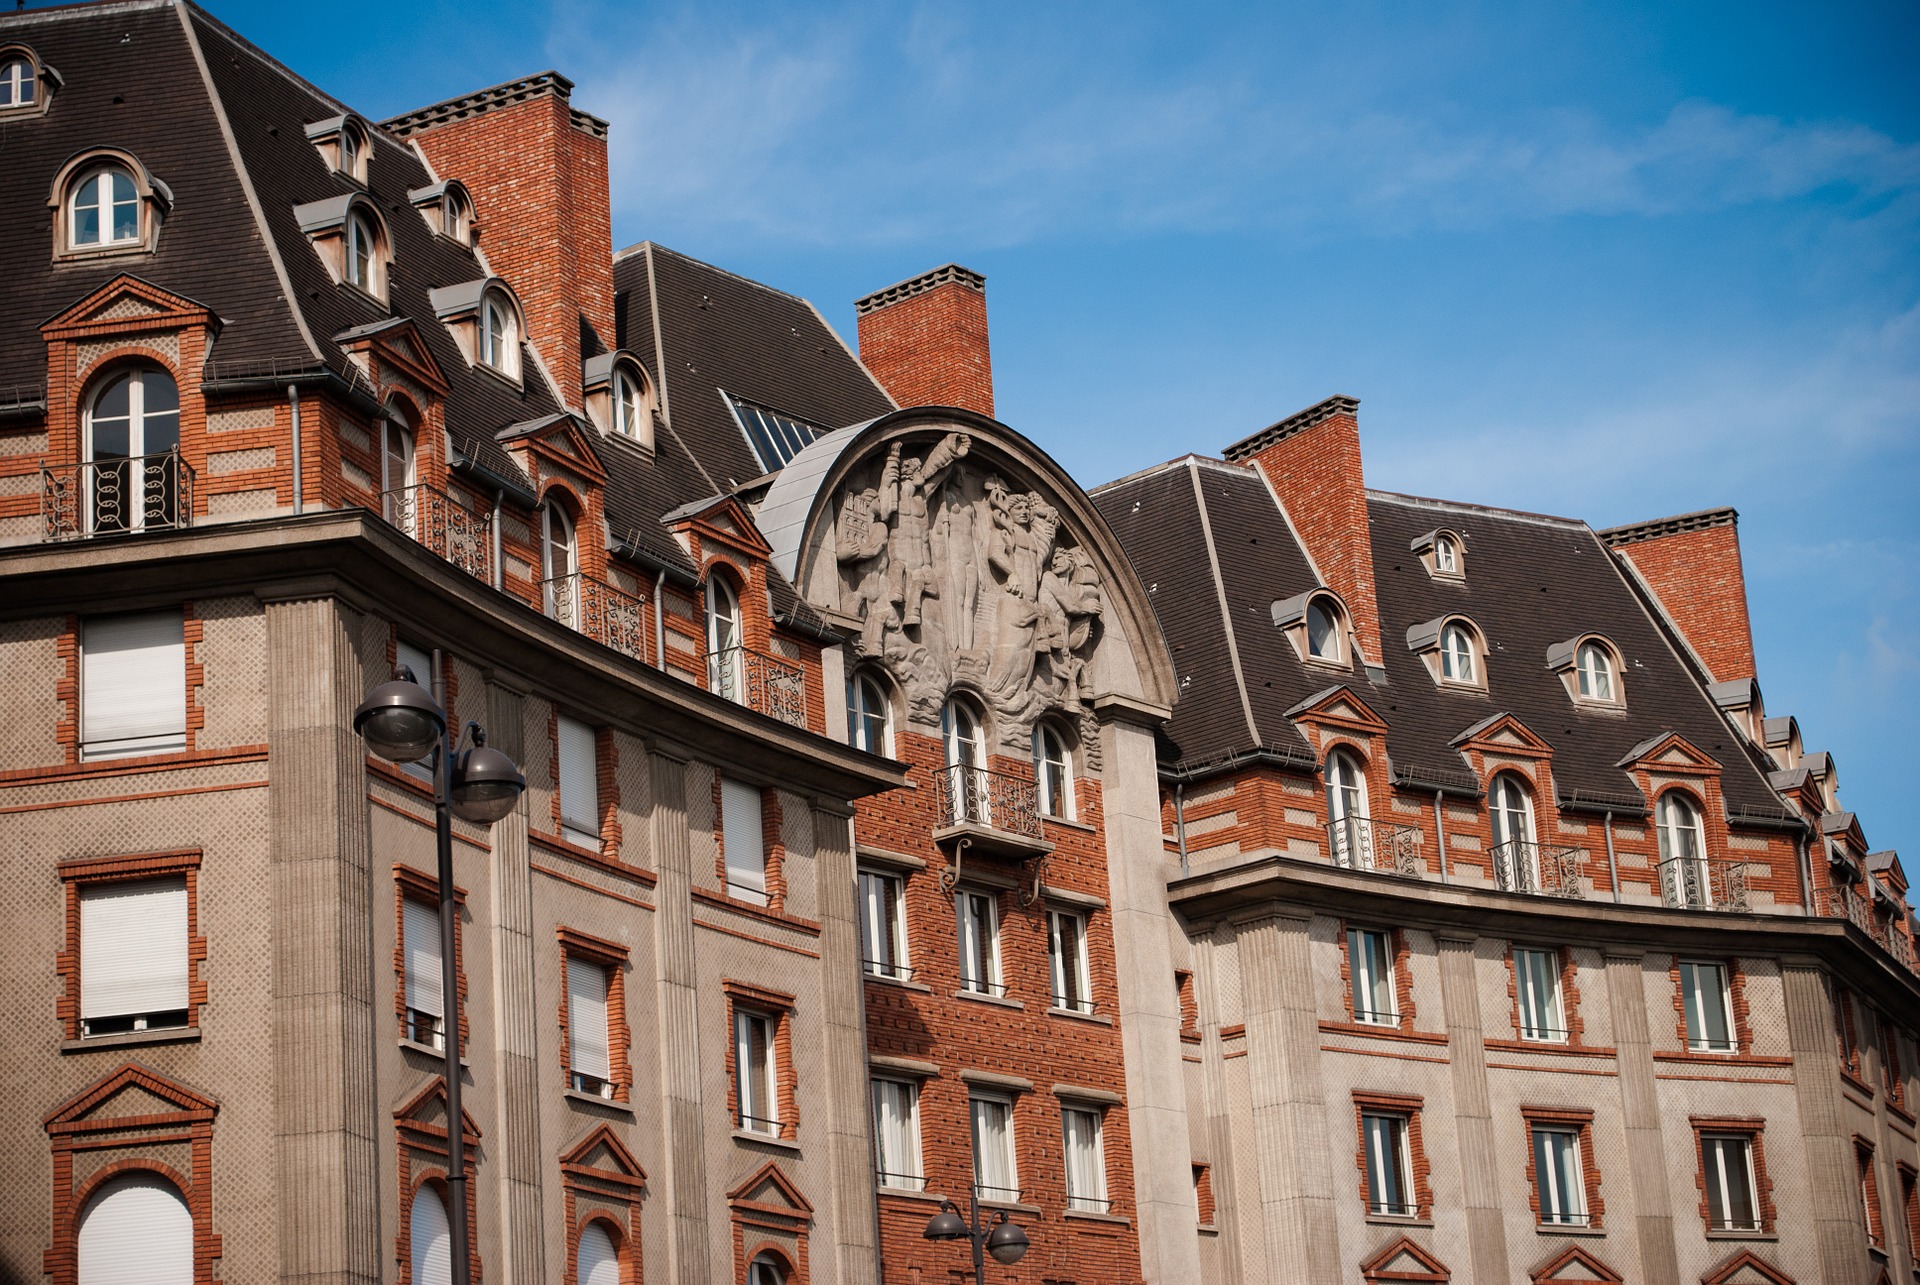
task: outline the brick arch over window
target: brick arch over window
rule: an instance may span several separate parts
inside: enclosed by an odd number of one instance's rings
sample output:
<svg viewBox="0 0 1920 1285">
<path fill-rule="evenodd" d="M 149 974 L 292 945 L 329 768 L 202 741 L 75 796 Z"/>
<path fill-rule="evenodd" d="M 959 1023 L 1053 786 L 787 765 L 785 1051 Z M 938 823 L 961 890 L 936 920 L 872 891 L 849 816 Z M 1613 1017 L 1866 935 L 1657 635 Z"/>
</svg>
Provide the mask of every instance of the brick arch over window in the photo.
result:
<svg viewBox="0 0 1920 1285">
<path fill-rule="evenodd" d="M 1547 1260 L 1531 1271 L 1528 1278 L 1532 1285 L 1621 1285 L 1624 1278 L 1587 1249 L 1577 1246 L 1570 1246 Z"/>
<path fill-rule="evenodd" d="M 53 1237 L 42 1264 L 55 1285 L 76 1285 L 78 1222 L 88 1199 L 110 1179 L 137 1172 L 151 1172 L 172 1184 L 186 1203 L 194 1225 L 194 1285 L 212 1285 L 215 1262 L 222 1254 L 221 1237 L 212 1229 L 211 1148 L 217 1102 L 138 1063 L 129 1063 L 48 1115 L 43 1122 L 51 1142 L 53 1186 Z"/>
<path fill-rule="evenodd" d="M 782 1260 L 788 1285 L 809 1285 L 808 1235 L 814 1208 L 790 1178 L 771 1160 L 727 1193 L 731 1215 L 735 1280 L 745 1281 L 749 1264 L 759 1255 L 770 1253 Z"/>
<path fill-rule="evenodd" d="M 395 1251 L 401 1285 L 409 1285 L 412 1255 L 410 1216 L 414 1195 L 425 1182 L 441 1184 L 443 1202 L 447 1200 L 448 1122 L 444 1079 L 437 1077 L 394 1113 L 400 1201 Z M 477 1228 L 476 1153 L 482 1137 L 470 1114 L 463 1112 L 464 1167 L 466 1174 L 468 1228 Z M 469 1257 L 472 1279 L 481 1280 L 480 1237 L 473 1236 Z"/>
</svg>

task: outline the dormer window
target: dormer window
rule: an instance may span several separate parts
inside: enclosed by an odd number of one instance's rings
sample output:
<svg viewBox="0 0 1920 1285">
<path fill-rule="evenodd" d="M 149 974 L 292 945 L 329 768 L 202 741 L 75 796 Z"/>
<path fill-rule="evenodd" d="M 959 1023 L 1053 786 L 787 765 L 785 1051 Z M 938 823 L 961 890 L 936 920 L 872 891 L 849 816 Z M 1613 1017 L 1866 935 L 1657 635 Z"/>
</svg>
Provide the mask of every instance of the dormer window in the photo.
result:
<svg viewBox="0 0 1920 1285">
<path fill-rule="evenodd" d="M 496 294 L 489 294 L 482 303 L 481 346 L 480 358 L 483 364 L 503 373 L 509 373 L 510 354 L 515 347 L 515 330 L 512 315 L 504 299 Z"/>
<path fill-rule="evenodd" d="M 132 175 L 122 167 L 109 165 L 92 173 L 79 184 L 70 208 L 70 245 L 77 249 L 136 243 L 139 239 L 139 200 Z"/>
<path fill-rule="evenodd" d="M 41 114 L 46 110 L 51 91 L 60 84 L 60 79 L 53 69 L 40 63 L 31 50 L 21 46 L 0 46 L 0 118 Z"/>
<path fill-rule="evenodd" d="M 1274 624 L 1283 630 L 1303 661 L 1328 666 L 1347 667 L 1349 663 L 1347 613 L 1338 598 L 1328 590 L 1320 588 L 1294 598 L 1273 602 L 1271 612 Z"/>
<path fill-rule="evenodd" d="M 1312 658 L 1336 662 L 1340 660 L 1339 620 L 1325 599 L 1316 599 L 1308 603 L 1306 618 L 1309 654 Z"/>
<path fill-rule="evenodd" d="M 1614 701 L 1614 668 L 1611 656 L 1596 642 L 1587 642 L 1579 649 L 1577 663 L 1578 687 L 1581 697 L 1600 702 Z"/>
<path fill-rule="evenodd" d="M 1547 654 L 1548 668 L 1558 672 L 1571 699 L 1580 706 L 1619 708 L 1624 706 L 1623 665 L 1619 652 L 1606 638 L 1587 634 L 1550 647 Z"/>
<path fill-rule="evenodd" d="M 431 290 L 428 295 L 438 317 L 447 324 L 469 361 L 517 383 L 522 376 L 521 350 L 524 328 L 519 305 L 503 282 L 492 278 Z"/>
<path fill-rule="evenodd" d="M 636 359 L 624 351 L 590 357 L 583 364 L 584 388 L 589 415 L 606 430 L 650 449 L 653 444 L 653 392 L 645 372 Z"/>
<path fill-rule="evenodd" d="M 1464 541 L 1459 533 L 1446 529 L 1439 529 L 1419 536 L 1411 542 L 1411 547 L 1420 557 L 1429 574 L 1436 580 L 1464 581 Z"/>
<path fill-rule="evenodd" d="M 306 135 L 332 170 L 364 186 L 367 179 L 367 167 L 372 151 L 371 134 L 364 122 L 349 113 L 308 124 L 305 128 Z"/>
<path fill-rule="evenodd" d="M 465 246 L 473 245 L 475 227 L 472 200 L 465 187 L 456 180 L 445 180 L 409 191 L 408 197 L 435 233 Z"/>
<path fill-rule="evenodd" d="M 386 298 L 390 252 L 386 226 L 371 201 L 364 194 L 353 193 L 295 207 L 294 214 L 302 230 L 311 237 L 315 248 L 336 282 L 349 285 L 380 301 Z"/>
<path fill-rule="evenodd" d="M 1407 633 L 1408 648 L 1421 656 L 1437 684 L 1447 687 L 1470 687 L 1484 690 L 1486 683 L 1485 665 L 1486 645 L 1477 628 L 1462 616 L 1440 618 L 1411 627 Z"/>
<path fill-rule="evenodd" d="M 346 221 L 346 240 L 345 273 L 348 283 L 370 293 L 375 293 L 374 276 L 378 239 L 370 220 L 364 213 L 354 212 Z"/>
<path fill-rule="evenodd" d="M 1473 637 L 1463 625 L 1455 623 L 1447 626 L 1442 633 L 1440 652 L 1442 677 L 1451 682 L 1476 685 L 1478 678 Z"/>
<path fill-rule="evenodd" d="M 80 156 L 69 162 L 56 179 L 48 201 L 60 212 L 55 222 L 57 256 L 152 250 L 161 216 L 171 204 L 171 191 L 145 171 L 131 155 L 117 150 Z"/>
<path fill-rule="evenodd" d="M 1458 546 L 1451 535 L 1443 535 L 1436 539 L 1434 549 L 1436 572 L 1445 575 L 1459 575 Z"/>
<path fill-rule="evenodd" d="M 615 431 L 624 436 L 639 436 L 642 408 L 640 390 L 637 383 L 627 372 L 616 369 L 613 376 L 612 402 Z"/>
</svg>

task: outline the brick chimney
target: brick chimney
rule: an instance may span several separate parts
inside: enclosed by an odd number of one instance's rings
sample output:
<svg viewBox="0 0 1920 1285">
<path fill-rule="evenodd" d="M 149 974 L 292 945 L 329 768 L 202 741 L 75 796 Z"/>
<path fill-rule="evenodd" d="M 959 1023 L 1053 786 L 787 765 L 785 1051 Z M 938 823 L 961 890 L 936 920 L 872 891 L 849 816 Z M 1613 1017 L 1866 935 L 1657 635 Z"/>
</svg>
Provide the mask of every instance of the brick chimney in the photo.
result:
<svg viewBox="0 0 1920 1285">
<path fill-rule="evenodd" d="M 1284 419 L 1226 448 L 1224 457 L 1263 473 L 1327 586 L 1339 594 L 1348 607 L 1359 648 L 1369 666 L 1382 664 L 1381 631 L 1357 421 L 1357 399 L 1336 395 Z"/>
<path fill-rule="evenodd" d="M 459 179 L 472 194 L 483 236 L 478 244 L 493 272 L 506 280 L 523 302 L 529 337 L 558 381 L 565 399 L 576 407 L 582 402 L 584 331 L 590 326 L 603 352 L 616 342 L 606 122 L 571 108 L 572 81 L 551 70 L 424 108 L 385 122 L 384 128 L 417 145 L 441 178 Z"/>
<path fill-rule="evenodd" d="M 863 363 L 900 406 L 949 405 L 993 416 L 994 400 L 983 275 L 952 263 L 856 300 L 859 348 Z"/>
<path fill-rule="evenodd" d="M 1719 508 L 1600 531 L 1601 539 L 1633 565 L 1717 683 L 1725 683 L 1757 676 L 1737 528 L 1737 512 L 1731 508 Z"/>
</svg>

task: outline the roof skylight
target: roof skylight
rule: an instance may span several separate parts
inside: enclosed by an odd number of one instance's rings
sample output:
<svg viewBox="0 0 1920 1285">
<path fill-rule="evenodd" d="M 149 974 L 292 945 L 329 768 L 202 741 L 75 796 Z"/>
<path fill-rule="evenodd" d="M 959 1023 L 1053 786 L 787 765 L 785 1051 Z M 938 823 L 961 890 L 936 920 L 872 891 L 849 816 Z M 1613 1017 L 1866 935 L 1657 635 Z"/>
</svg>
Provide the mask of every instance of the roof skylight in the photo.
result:
<svg viewBox="0 0 1920 1285">
<path fill-rule="evenodd" d="M 828 431 L 823 427 L 759 406 L 729 394 L 727 399 L 766 473 L 783 469 L 800 450 Z"/>
</svg>

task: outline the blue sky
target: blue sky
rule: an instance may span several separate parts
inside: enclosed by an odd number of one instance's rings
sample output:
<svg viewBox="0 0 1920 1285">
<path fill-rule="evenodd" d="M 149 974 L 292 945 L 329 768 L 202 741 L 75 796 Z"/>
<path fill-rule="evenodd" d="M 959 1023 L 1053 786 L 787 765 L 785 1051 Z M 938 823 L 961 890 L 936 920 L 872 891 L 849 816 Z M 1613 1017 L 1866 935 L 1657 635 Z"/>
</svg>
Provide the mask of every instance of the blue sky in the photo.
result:
<svg viewBox="0 0 1920 1285">
<path fill-rule="evenodd" d="M 1809 745 L 1837 756 L 1843 793 L 1875 846 L 1920 848 L 1920 791 L 1906 785 L 1898 735 L 1920 712 L 1920 75 L 1920 13 L 1910 4 L 1141 5 L 1137 3 L 386 5 L 215 5 L 216 12 L 306 76 L 377 117 L 552 65 L 577 81 L 576 104 L 611 120 L 616 245 L 649 238 L 809 297 L 851 338 L 853 297 L 953 259 L 987 274 L 1000 417 L 1046 446 L 1089 486 L 1191 449 L 1207 452 L 1336 391 L 1357 396 L 1371 485 L 1617 523 L 1723 504 L 1738 507 L 1767 709 L 1798 716 Z"/>
</svg>

